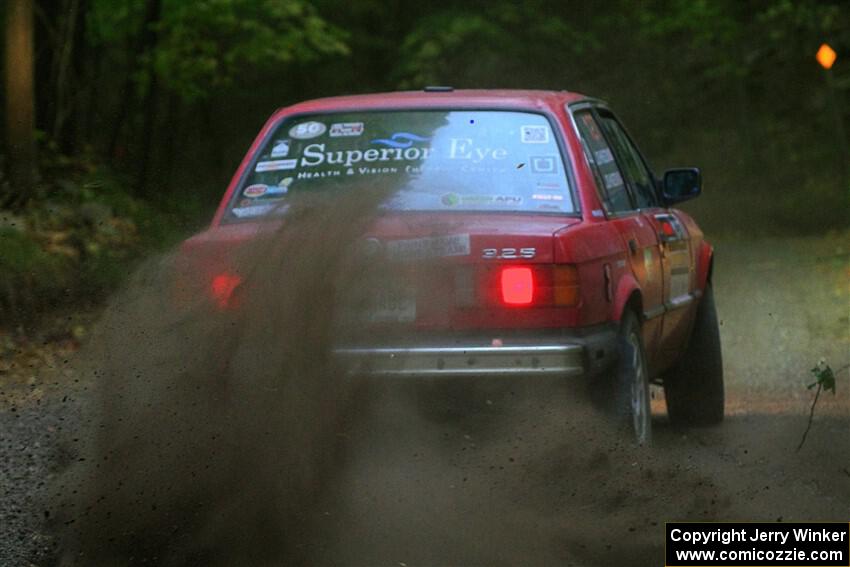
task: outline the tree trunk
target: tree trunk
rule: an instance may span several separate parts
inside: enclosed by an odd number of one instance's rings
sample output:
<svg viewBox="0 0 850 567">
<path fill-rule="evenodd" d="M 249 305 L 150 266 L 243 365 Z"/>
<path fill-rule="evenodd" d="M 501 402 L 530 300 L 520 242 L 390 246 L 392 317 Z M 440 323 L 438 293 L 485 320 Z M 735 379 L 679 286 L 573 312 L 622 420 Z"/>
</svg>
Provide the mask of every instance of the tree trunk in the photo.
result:
<svg viewBox="0 0 850 567">
<path fill-rule="evenodd" d="M 148 0 L 146 17 L 140 43 L 142 47 L 140 53 L 144 53 L 147 58 L 147 72 L 149 76 L 148 86 L 143 103 L 143 127 L 141 155 L 139 173 L 139 187 L 141 194 L 145 195 L 149 193 L 148 181 L 149 173 L 151 168 L 153 139 L 156 126 L 158 110 L 158 78 L 154 63 L 155 49 L 157 44 L 158 36 L 156 27 L 161 18 L 161 0 Z"/>
<path fill-rule="evenodd" d="M 75 97 L 77 92 L 75 65 L 78 61 L 77 52 L 82 48 L 78 43 L 79 35 L 78 30 L 82 28 L 84 21 L 79 0 L 67 0 L 63 5 L 63 16 L 57 19 L 58 24 L 56 41 L 52 65 L 53 69 L 51 74 L 53 79 L 54 111 L 51 127 L 52 137 L 66 153 L 71 153 L 71 144 L 68 134 L 68 123 L 74 111 Z"/>
<path fill-rule="evenodd" d="M 2 201 L 12 201 L 19 204 L 27 199 L 34 186 L 36 174 L 36 152 L 34 136 L 34 122 L 35 118 L 34 103 L 33 54 L 33 11 L 32 0 L 6 0 L 6 59 L 5 63 L 6 117 L 6 139 L 9 162 L 8 167 L 12 190 L 12 195 L 6 196 Z"/>
<path fill-rule="evenodd" d="M 181 114 L 180 100 L 175 93 L 171 92 L 168 96 L 167 101 L 165 125 L 167 125 L 164 140 L 162 151 L 162 165 L 161 169 L 162 173 L 162 189 L 170 192 L 172 185 L 172 180 L 175 149 L 179 134 L 181 122 L 180 118 Z"/>
</svg>

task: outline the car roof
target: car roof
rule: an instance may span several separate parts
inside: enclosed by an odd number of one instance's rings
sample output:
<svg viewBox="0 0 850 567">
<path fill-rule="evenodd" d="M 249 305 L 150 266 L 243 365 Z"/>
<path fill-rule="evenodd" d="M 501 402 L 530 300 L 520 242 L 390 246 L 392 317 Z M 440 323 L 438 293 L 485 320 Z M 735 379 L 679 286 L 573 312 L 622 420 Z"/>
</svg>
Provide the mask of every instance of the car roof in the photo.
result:
<svg viewBox="0 0 850 567">
<path fill-rule="evenodd" d="M 279 109 L 279 113 L 309 113 L 331 110 L 350 110 L 396 108 L 462 107 L 467 108 L 535 109 L 539 110 L 556 108 L 571 103 L 590 99 L 582 94 L 566 91 L 497 89 L 426 90 L 417 91 L 402 91 L 329 97 L 305 101 Z"/>
</svg>

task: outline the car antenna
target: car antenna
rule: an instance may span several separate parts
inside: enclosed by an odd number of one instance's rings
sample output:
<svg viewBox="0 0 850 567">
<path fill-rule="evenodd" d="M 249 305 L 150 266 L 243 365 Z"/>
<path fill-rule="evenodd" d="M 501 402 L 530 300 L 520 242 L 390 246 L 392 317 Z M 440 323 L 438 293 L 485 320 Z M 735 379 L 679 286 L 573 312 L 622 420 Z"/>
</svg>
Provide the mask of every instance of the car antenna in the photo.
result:
<svg viewBox="0 0 850 567">
<path fill-rule="evenodd" d="M 425 86 L 424 89 L 425 92 L 450 92 L 454 91 L 454 88 L 450 86 Z"/>
</svg>

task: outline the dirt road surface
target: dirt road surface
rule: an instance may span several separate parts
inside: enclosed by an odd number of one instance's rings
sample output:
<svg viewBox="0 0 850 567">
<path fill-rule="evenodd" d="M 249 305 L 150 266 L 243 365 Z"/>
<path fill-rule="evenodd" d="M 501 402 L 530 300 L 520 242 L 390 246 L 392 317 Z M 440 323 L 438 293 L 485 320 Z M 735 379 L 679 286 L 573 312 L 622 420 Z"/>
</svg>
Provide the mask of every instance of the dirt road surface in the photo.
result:
<svg viewBox="0 0 850 567">
<path fill-rule="evenodd" d="M 741 521 L 850 521 L 850 379 L 846 370 L 838 375 L 838 394 L 821 396 L 811 432 L 802 451 L 794 452 L 806 425 L 812 394 L 804 386 L 813 380 L 808 370 L 824 357 L 835 369 L 850 361 L 850 243 L 843 234 L 824 237 L 753 240 L 738 238 L 716 242 L 715 292 L 721 324 L 727 391 L 727 419 L 719 428 L 680 430 L 667 425 L 661 392 L 654 395 L 655 437 L 652 449 L 631 448 L 570 384 L 521 382 L 497 388 L 483 388 L 451 406 L 452 392 L 415 390 L 396 384 L 372 385 L 362 418 L 339 433 L 345 452 L 335 475 L 330 477 L 317 504 L 300 515 L 304 525 L 292 555 L 271 562 L 340 565 L 662 565 L 664 522 L 678 520 Z M 80 375 L 72 397 L 66 391 L 73 377 L 61 375 L 61 359 L 28 368 L 9 359 L 0 380 L 0 565 L 52 565 L 60 553 L 48 513 L 55 494 L 46 489 L 72 457 L 57 448 L 58 437 L 83 425 L 78 405 L 88 377 Z M 433 407 L 449 399 L 449 409 Z"/>
</svg>

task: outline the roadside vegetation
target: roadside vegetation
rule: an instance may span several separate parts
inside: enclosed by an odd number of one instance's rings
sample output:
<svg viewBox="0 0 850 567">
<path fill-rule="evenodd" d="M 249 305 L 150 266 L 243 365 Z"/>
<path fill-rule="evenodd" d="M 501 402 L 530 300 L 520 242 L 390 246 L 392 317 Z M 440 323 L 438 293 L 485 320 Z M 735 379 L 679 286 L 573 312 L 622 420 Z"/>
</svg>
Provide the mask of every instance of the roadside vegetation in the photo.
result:
<svg viewBox="0 0 850 567">
<path fill-rule="evenodd" d="M 458 88 L 486 87 L 568 89 L 608 99 L 644 144 L 643 149 L 658 172 L 674 166 L 702 166 L 705 180 L 705 196 L 687 205 L 710 235 L 814 234 L 850 225 L 850 189 L 846 102 L 850 85 L 850 20 L 839 0 L 779 0 L 696 2 L 669 0 L 654 3 L 614 2 L 600 10 L 588 3 L 533 0 L 520 6 L 506 0 L 411 2 L 308 0 L 204 0 L 189 3 L 170 0 L 7 0 L 2 10 L 4 87 L 0 92 L 4 144 L 0 148 L 0 328 L 10 328 L 58 308 L 104 297 L 139 258 L 203 225 L 258 128 L 275 108 L 311 97 L 448 84 Z M 824 72 L 813 56 L 823 42 L 839 53 L 832 70 Z"/>
<path fill-rule="evenodd" d="M 34 195 L 21 206 L 0 211 L 0 326 L 11 328 L 39 323 L 42 315 L 70 305 L 92 306 L 117 286 L 142 257 L 178 241 L 198 213 L 186 206 L 141 199 L 128 192 L 128 180 L 86 156 L 71 158 L 47 150 L 41 152 L 41 177 L 34 189 Z"/>
</svg>

